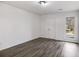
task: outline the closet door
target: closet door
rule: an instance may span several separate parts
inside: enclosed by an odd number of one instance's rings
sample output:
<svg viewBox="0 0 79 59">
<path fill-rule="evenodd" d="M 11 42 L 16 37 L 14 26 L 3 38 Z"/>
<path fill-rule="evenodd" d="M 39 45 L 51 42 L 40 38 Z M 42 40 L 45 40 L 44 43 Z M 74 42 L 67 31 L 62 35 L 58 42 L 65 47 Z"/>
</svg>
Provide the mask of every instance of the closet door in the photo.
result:
<svg viewBox="0 0 79 59">
<path fill-rule="evenodd" d="M 56 39 L 56 18 L 54 16 L 50 15 L 45 15 L 42 17 L 41 24 L 42 22 L 41 27 L 42 32 L 40 33 L 42 33 L 42 37 L 54 39 Z"/>
</svg>

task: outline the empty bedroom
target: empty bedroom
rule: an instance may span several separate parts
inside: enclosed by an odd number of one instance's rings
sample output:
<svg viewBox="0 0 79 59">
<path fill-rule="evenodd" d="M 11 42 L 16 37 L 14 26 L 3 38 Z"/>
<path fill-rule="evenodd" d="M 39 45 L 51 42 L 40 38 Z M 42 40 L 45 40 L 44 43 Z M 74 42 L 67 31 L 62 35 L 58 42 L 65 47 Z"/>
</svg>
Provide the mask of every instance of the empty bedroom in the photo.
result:
<svg viewBox="0 0 79 59">
<path fill-rule="evenodd" d="M 0 57 L 79 57 L 79 1 L 0 1 Z"/>
</svg>

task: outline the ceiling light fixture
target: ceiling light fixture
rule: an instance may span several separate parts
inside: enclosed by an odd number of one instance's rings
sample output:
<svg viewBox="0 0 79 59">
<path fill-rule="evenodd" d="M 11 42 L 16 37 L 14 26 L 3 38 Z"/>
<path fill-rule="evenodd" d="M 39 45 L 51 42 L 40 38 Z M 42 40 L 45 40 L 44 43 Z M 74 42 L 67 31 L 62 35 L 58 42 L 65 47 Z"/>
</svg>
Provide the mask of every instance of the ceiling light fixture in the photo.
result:
<svg viewBox="0 0 79 59">
<path fill-rule="evenodd" d="M 47 4 L 47 2 L 45 1 L 39 1 L 38 3 L 43 6 L 46 6 Z"/>
<path fill-rule="evenodd" d="M 61 8 L 57 10 L 59 11 L 57 12 L 62 12 L 64 10 Z"/>
</svg>

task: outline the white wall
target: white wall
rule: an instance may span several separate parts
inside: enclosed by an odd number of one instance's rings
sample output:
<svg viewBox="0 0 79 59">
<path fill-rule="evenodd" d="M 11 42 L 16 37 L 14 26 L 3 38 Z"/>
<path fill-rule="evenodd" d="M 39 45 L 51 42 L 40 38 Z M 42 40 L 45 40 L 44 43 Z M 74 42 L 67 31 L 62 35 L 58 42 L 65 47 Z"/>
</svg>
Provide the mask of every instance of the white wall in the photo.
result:
<svg viewBox="0 0 79 59">
<path fill-rule="evenodd" d="M 40 36 L 39 32 L 40 34 L 40 16 L 36 14 L 33 14 L 23 10 L 10 6 L 6 4 L 0 4 L 0 50 L 11 47 L 15 45 L 23 43 L 28 41 L 39 37 Z"/>
<path fill-rule="evenodd" d="M 40 21 L 42 22 L 41 25 L 41 36 L 46 38 L 50 38 L 60 40 L 62 40 L 74 42 L 78 42 L 78 25 L 77 27 L 78 23 L 78 14 L 77 13 L 79 12 L 74 11 L 72 12 L 66 12 L 62 13 L 50 14 L 41 16 L 42 20 Z M 65 32 L 66 26 L 65 28 L 66 21 L 66 17 L 69 17 L 70 15 L 71 17 L 74 16 L 75 18 L 75 34 L 74 39 L 69 38 L 69 36 L 67 36 Z M 49 29 L 49 30 L 48 31 L 48 29 Z"/>
</svg>

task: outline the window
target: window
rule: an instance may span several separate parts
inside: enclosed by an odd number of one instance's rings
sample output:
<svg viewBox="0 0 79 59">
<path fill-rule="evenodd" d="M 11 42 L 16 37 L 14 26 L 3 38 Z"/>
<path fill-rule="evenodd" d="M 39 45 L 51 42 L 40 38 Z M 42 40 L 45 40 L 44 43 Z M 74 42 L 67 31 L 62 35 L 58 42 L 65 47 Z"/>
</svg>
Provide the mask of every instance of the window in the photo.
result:
<svg viewBox="0 0 79 59">
<path fill-rule="evenodd" d="M 67 35 L 74 35 L 74 24 L 75 22 L 74 21 L 75 17 L 66 17 L 66 31 Z"/>
</svg>

